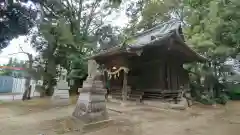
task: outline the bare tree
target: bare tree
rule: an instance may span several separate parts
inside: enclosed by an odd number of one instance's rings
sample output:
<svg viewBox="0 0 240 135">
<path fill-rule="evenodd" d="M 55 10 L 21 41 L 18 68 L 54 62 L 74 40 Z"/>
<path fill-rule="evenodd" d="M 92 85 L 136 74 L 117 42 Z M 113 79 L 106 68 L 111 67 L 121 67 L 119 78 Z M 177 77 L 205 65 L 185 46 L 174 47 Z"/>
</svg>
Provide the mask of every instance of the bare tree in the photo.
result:
<svg viewBox="0 0 240 135">
<path fill-rule="evenodd" d="M 31 81 L 32 77 L 31 76 L 31 72 L 33 69 L 33 61 L 34 63 L 33 59 L 33 55 L 31 53 L 25 52 L 21 46 L 19 44 L 19 46 L 21 50 L 22 51 L 18 53 L 23 53 L 27 55 L 28 57 L 28 64 L 27 71 L 28 73 L 25 77 L 26 81 L 25 82 L 25 89 L 22 99 L 23 101 L 27 99 L 28 100 L 30 99 L 31 95 Z"/>
</svg>

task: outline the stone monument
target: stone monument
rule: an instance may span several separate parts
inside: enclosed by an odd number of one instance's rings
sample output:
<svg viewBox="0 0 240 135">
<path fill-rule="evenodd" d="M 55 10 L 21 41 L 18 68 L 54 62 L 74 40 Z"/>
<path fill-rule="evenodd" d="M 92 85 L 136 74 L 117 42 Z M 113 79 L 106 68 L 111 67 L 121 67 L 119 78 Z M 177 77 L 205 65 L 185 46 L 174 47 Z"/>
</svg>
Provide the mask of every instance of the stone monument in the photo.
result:
<svg viewBox="0 0 240 135">
<path fill-rule="evenodd" d="M 54 104 L 58 104 L 65 105 L 69 104 L 69 89 L 70 89 L 68 85 L 68 82 L 66 81 L 67 75 L 67 70 L 62 68 L 61 70 L 61 74 L 59 79 L 58 80 L 57 84 L 54 88 L 54 92 L 52 98 Z"/>
<path fill-rule="evenodd" d="M 80 94 L 77 103 L 76 107 L 73 113 L 73 116 L 78 119 L 82 121 L 83 123 L 88 125 L 94 123 L 104 122 L 109 119 L 108 118 L 108 114 L 106 108 L 105 98 L 106 90 L 103 85 L 102 79 L 102 74 L 101 72 L 97 70 L 98 66 L 96 62 L 93 60 L 89 60 L 88 63 L 88 75 L 87 79 L 83 82 L 83 86 L 80 90 Z"/>
</svg>

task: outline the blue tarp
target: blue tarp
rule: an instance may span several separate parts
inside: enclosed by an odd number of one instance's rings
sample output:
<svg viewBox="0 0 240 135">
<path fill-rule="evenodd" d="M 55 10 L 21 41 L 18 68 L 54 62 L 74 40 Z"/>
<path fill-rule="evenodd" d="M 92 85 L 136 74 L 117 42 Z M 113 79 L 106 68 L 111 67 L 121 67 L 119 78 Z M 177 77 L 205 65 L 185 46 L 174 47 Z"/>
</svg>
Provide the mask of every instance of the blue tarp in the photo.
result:
<svg viewBox="0 0 240 135">
<path fill-rule="evenodd" d="M 7 76 L 0 76 L 0 93 L 5 93 L 12 92 L 13 84 L 13 77 Z"/>
</svg>

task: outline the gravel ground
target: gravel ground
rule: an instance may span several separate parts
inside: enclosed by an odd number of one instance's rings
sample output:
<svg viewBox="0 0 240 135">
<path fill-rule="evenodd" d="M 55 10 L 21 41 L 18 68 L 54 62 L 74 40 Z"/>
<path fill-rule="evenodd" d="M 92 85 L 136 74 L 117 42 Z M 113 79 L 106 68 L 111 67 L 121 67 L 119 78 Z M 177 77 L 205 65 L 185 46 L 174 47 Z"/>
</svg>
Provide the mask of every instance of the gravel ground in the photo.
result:
<svg viewBox="0 0 240 135">
<path fill-rule="evenodd" d="M 110 108 L 109 113 L 110 117 L 114 120 L 104 128 L 96 129 L 84 133 L 75 130 L 78 126 L 71 116 L 75 106 L 74 102 L 68 106 L 60 107 L 52 106 L 49 99 L 38 99 L 25 102 L 18 101 L 20 102 L 4 103 L 0 104 L 0 125 L 1 123 L 0 134 L 9 135 L 39 135 L 37 134 L 54 135 L 60 134 L 67 135 L 78 135 L 82 134 L 91 135 L 154 135 L 158 134 L 169 135 L 239 135 L 240 129 L 240 102 L 230 102 L 225 106 L 209 107 L 197 105 L 187 110 L 183 111 L 170 110 L 155 108 L 147 106 L 143 106 L 124 107 L 117 104 L 108 103 L 107 107 Z"/>
</svg>

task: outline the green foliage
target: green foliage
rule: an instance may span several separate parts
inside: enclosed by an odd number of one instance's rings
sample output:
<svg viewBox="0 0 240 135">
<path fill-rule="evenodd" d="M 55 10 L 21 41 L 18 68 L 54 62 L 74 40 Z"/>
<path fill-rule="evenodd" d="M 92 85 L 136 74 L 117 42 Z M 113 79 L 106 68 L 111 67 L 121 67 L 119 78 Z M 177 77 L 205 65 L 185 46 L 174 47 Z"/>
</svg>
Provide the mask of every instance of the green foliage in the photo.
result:
<svg viewBox="0 0 240 135">
<path fill-rule="evenodd" d="M 0 74 L 0 75 L 5 76 L 12 76 L 18 78 L 22 78 L 26 76 L 27 74 L 27 72 L 25 71 L 21 71 L 23 70 L 18 71 L 10 69 L 2 69 L 1 73 Z M 17 67 L 24 68 L 26 67 L 26 62 L 22 61 L 19 61 L 19 60 L 15 58 L 16 59 L 10 58 L 9 62 L 6 64 L 1 66 L 13 67 Z"/>
<path fill-rule="evenodd" d="M 120 36 L 117 32 L 118 32 L 118 28 L 117 27 L 113 27 L 110 25 L 105 25 L 98 29 L 98 31 L 96 33 L 97 38 L 98 42 L 100 45 L 100 49 L 104 49 L 111 48 L 111 47 L 119 45 L 121 41 L 121 37 Z"/>
<path fill-rule="evenodd" d="M 216 100 L 217 103 L 225 105 L 229 99 L 229 97 L 225 94 L 221 94 Z"/>
<path fill-rule="evenodd" d="M 240 94 L 240 86 L 238 85 L 236 85 L 230 88 L 232 89 L 230 91 L 231 93 Z M 234 84 L 233 83 L 233 85 L 234 85 Z"/>
<path fill-rule="evenodd" d="M 200 99 L 198 99 L 199 102 L 206 105 L 212 105 L 216 102 L 208 95 L 202 95 Z"/>
<path fill-rule="evenodd" d="M 120 4 L 122 1 L 123 0 L 109 0 L 109 2 L 116 3 Z"/>
<path fill-rule="evenodd" d="M 239 52 L 239 39 L 237 39 L 239 31 L 240 24 L 239 22 L 239 18 L 236 14 L 240 13 L 238 7 L 240 6 L 240 2 L 235 0 L 224 1 L 218 0 L 208 0 L 204 1 L 198 0 L 193 0 L 189 1 L 185 1 L 185 11 L 188 11 L 186 18 L 186 22 L 190 25 L 184 29 L 185 34 L 187 38 L 187 42 L 192 45 L 192 47 L 200 53 L 206 56 L 211 62 L 206 66 L 210 69 L 209 71 L 213 72 L 213 76 L 217 79 L 224 76 L 224 72 L 223 68 L 225 60 L 229 57 L 235 57 Z M 215 99 L 220 103 L 226 104 L 224 103 L 228 100 L 225 100 L 224 96 L 220 95 Z M 213 84 L 216 82 L 213 80 L 208 82 Z M 215 91 L 219 91 L 217 88 Z"/>
<path fill-rule="evenodd" d="M 227 90 L 228 96 L 231 98 L 229 99 L 235 100 L 239 100 L 240 98 L 240 85 L 238 84 L 228 84 L 228 92 Z"/>
<path fill-rule="evenodd" d="M 86 0 L 75 0 L 74 3 L 69 2 L 69 0 L 45 0 L 41 4 L 43 11 L 43 20 L 39 26 L 39 31 L 35 33 L 32 39 L 32 43 L 34 48 L 41 54 L 41 58 L 44 62 L 45 66 L 44 81 L 46 86 L 47 84 L 50 90 L 50 85 L 54 85 L 55 79 L 58 74 L 56 67 L 58 65 L 67 69 L 69 74 L 68 77 L 70 79 L 83 79 L 87 74 L 87 62 L 85 58 L 93 53 L 96 48 L 97 42 L 107 37 L 110 37 L 110 44 L 116 44 L 117 38 L 115 35 L 115 29 L 111 27 L 103 25 L 103 19 L 107 16 L 111 14 L 111 4 L 115 3 L 115 1 L 94 0 L 90 1 Z"/>
<path fill-rule="evenodd" d="M 0 50 L 6 47 L 12 39 L 17 37 L 20 35 L 24 35 L 28 33 L 29 31 L 34 25 L 36 21 L 37 15 L 37 10 L 35 10 L 26 6 L 24 6 L 28 0 L 26 0 L 23 2 L 14 2 L 11 0 L 7 0 L 8 3 L 5 2 L 7 1 L 1 1 L 0 4 Z"/>
<path fill-rule="evenodd" d="M 240 4 L 240 2 L 233 0 L 228 1 L 211 0 L 207 0 L 203 2 L 199 0 L 193 0 L 185 3 L 185 8 L 187 8 L 189 12 L 186 20 L 190 26 L 185 29 L 185 33 L 187 36 L 188 42 L 193 45 L 194 48 L 203 54 L 204 54 L 209 58 L 216 61 L 215 57 L 220 57 L 224 58 L 223 61 L 229 56 L 233 56 L 239 50 L 238 43 L 239 41 L 235 39 L 238 35 L 238 30 L 240 25 L 239 21 L 239 17 L 232 14 L 238 11 L 237 8 Z"/>
<path fill-rule="evenodd" d="M 118 8 L 122 2 L 122 0 L 109 0 L 109 2 L 113 8 Z"/>
<path fill-rule="evenodd" d="M 175 9 L 180 6 L 177 6 L 181 3 L 177 0 L 164 0 L 160 1 L 154 0 L 147 0 L 149 1 L 144 1 L 143 5 L 144 7 L 142 11 L 141 10 L 142 19 L 141 19 L 138 27 L 141 29 L 141 28 L 146 29 L 152 28 L 154 26 L 159 23 L 170 19 L 171 17 L 172 19 L 171 13 L 176 13 L 175 10 Z"/>
<path fill-rule="evenodd" d="M 224 70 L 224 63 L 228 57 L 235 57 L 239 53 L 240 21 L 240 11 L 239 9 L 240 5 L 240 1 L 236 0 L 180 0 L 182 1 L 168 0 L 156 1 L 152 0 L 146 1 L 140 0 L 138 3 L 132 4 L 128 7 L 127 14 L 131 19 L 130 24 L 125 30 L 126 33 L 130 33 L 130 36 L 138 32 L 136 31 L 142 30 L 149 29 L 157 24 L 173 18 L 177 19 L 182 21 L 184 34 L 187 43 L 195 50 L 202 55 L 204 55 L 209 61 L 209 63 L 197 64 L 194 63 L 184 67 L 191 72 L 191 82 L 197 83 L 195 84 L 199 86 L 194 88 L 200 89 L 203 85 L 203 91 L 210 87 L 214 88 L 214 92 L 219 93 L 222 88 L 220 88 L 219 78 L 224 78 L 224 73 L 229 71 Z M 215 97 L 211 97 L 202 100 L 211 103 L 216 98 L 221 99 L 225 99 L 220 95 L 216 94 Z M 199 95 L 200 96 L 204 93 L 200 92 Z M 206 81 L 201 82 L 202 78 Z"/>
<path fill-rule="evenodd" d="M 84 59 L 83 61 L 83 57 L 86 55 L 77 54 L 79 55 L 75 54 L 71 54 L 69 57 L 70 60 L 71 58 L 71 70 L 68 76 L 68 78 L 73 79 L 83 79 L 87 74 L 87 63 Z"/>
<path fill-rule="evenodd" d="M 135 34 L 137 31 L 141 30 L 145 30 L 153 27 L 157 24 L 165 21 L 171 19 L 169 18 L 177 18 L 180 20 L 182 20 L 182 16 L 183 16 L 180 11 L 182 10 L 181 4 L 179 0 L 139 0 L 139 1 L 131 3 L 127 9 L 126 13 L 128 17 L 130 17 L 131 20 L 129 26 L 126 30 L 131 35 Z M 174 17 L 173 16 L 174 13 Z"/>
</svg>

